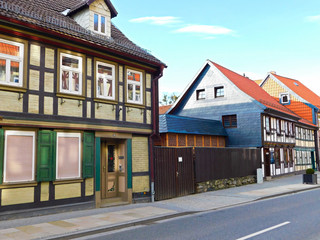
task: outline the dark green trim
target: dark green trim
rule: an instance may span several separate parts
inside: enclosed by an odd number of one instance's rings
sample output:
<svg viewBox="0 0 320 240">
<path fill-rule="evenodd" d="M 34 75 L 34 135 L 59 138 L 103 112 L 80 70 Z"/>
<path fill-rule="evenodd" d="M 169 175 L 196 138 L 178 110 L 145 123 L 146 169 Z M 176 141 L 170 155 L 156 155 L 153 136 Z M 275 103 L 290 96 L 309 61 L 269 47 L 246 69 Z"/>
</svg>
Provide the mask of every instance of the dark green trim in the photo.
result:
<svg viewBox="0 0 320 240">
<path fill-rule="evenodd" d="M 98 136 L 96 139 L 96 158 L 95 156 L 96 160 L 96 191 L 100 191 L 101 179 L 100 168 L 101 170 L 101 160 L 100 162 L 101 156 L 100 158 L 101 150 L 101 140 Z"/>
<path fill-rule="evenodd" d="M 93 178 L 94 176 L 94 133 L 92 132 L 84 132 L 83 135 L 83 153 L 82 172 L 82 177 L 85 178 Z"/>
<path fill-rule="evenodd" d="M 132 189 L 132 140 L 130 139 L 128 139 L 127 142 L 127 172 L 128 189 Z"/>
<path fill-rule="evenodd" d="M 4 130 L 2 129 L 0 129 L 0 184 L 2 184 L 3 180 L 3 168 L 4 152 Z"/>
</svg>

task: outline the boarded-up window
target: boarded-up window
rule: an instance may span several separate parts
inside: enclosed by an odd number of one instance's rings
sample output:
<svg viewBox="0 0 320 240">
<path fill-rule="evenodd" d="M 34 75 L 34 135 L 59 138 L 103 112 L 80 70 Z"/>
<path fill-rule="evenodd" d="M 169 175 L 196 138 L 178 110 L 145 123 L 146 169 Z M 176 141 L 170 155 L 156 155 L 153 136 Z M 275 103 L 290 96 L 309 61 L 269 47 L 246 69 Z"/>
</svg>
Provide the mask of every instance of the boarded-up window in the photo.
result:
<svg viewBox="0 0 320 240">
<path fill-rule="evenodd" d="M 212 144 L 213 147 L 217 147 L 217 137 L 216 136 L 212 136 L 211 138 Z"/>
<path fill-rule="evenodd" d="M 31 181 L 35 180 L 34 173 L 35 151 L 35 132 L 19 131 L 6 131 L 5 134 L 4 173 L 4 182 L 18 182 Z"/>
<path fill-rule="evenodd" d="M 57 133 L 57 155 L 56 178 L 61 179 L 80 178 L 80 159 L 81 153 L 80 155 L 81 133 Z"/>
<path fill-rule="evenodd" d="M 181 146 L 186 146 L 186 136 L 183 134 L 179 134 L 178 137 L 178 145 Z"/>
<path fill-rule="evenodd" d="M 176 144 L 176 134 L 168 134 L 168 146 L 176 146 L 177 142 Z"/>
<path fill-rule="evenodd" d="M 193 135 L 189 135 L 188 134 L 187 139 L 188 146 L 194 146 L 195 145 L 194 142 L 194 136 Z"/>
<path fill-rule="evenodd" d="M 203 146 L 202 140 L 202 136 L 196 136 L 196 146 Z"/>
<path fill-rule="evenodd" d="M 204 146 L 209 147 L 210 147 L 210 136 L 204 136 Z"/>
<path fill-rule="evenodd" d="M 237 126 L 237 115 L 224 115 L 226 116 L 222 116 L 223 127 L 224 126 L 226 128 L 236 128 Z"/>
</svg>

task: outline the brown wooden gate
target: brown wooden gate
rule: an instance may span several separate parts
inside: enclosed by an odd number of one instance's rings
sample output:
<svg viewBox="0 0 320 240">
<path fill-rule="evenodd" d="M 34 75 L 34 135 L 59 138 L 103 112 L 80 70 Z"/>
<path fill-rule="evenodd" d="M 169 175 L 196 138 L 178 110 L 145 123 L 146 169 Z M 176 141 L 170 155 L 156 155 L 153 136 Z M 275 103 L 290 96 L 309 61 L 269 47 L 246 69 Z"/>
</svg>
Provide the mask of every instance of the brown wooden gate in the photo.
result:
<svg viewBox="0 0 320 240">
<path fill-rule="evenodd" d="M 193 148 L 176 148 L 158 147 L 154 147 L 155 173 L 155 200 L 162 200 L 190 194 L 194 193 L 194 178 L 193 155 Z"/>
</svg>

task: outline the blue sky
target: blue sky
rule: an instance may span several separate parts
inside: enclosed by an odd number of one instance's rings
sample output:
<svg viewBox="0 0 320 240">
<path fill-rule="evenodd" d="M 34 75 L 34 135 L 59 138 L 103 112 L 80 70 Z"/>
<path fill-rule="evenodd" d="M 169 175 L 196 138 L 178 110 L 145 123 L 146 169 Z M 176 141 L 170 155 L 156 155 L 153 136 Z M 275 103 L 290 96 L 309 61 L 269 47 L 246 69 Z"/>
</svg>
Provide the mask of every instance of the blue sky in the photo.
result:
<svg viewBox="0 0 320 240">
<path fill-rule="evenodd" d="M 270 0 L 266 1 L 242 0 L 202 0 L 198 1 L 166 0 L 159 1 L 145 0 L 111 0 L 118 12 L 118 16 L 112 22 L 128 37 L 138 45 L 150 51 L 155 56 L 168 65 L 160 82 L 160 94 L 173 92 L 180 94 L 195 75 L 207 59 L 211 60 L 240 74 L 244 73 L 252 79 L 263 79 L 269 71 L 275 71 L 279 75 L 299 80 L 320 96 L 320 0 Z"/>
</svg>

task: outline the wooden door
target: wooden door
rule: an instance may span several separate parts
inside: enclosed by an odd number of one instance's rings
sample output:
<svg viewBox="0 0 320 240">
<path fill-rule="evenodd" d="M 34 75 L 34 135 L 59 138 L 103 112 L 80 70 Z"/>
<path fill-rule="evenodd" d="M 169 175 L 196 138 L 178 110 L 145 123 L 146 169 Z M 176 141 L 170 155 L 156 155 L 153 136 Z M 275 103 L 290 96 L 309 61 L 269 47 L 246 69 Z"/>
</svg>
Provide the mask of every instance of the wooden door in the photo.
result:
<svg viewBox="0 0 320 240">
<path fill-rule="evenodd" d="M 264 148 L 264 165 L 265 177 L 270 176 L 270 154 L 271 154 L 268 148 Z"/>
</svg>

